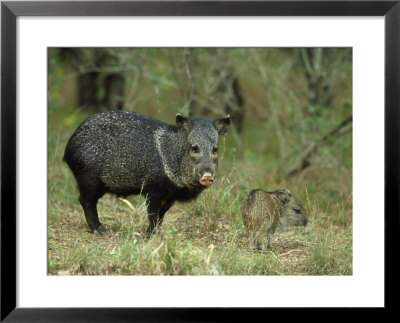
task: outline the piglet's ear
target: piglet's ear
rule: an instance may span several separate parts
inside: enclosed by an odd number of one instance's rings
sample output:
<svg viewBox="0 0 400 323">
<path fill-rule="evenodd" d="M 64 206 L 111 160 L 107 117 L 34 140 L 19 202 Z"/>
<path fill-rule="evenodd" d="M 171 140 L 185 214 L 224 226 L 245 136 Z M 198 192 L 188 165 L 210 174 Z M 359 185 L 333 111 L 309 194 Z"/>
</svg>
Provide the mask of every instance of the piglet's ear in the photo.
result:
<svg viewBox="0 0 400 323">
<path fill-rule="evenodd" d="M 224 134 L 228 131 L 230 124 L 230 115 L 228 115 L 224 118 L 218 119 L 212 122 L 214 127 L 217 131 L 219 135 L 223 135 Z"/>
<path fill-rule="evenodd" d="M 193 127 L 193 123 L 189 118 L 185 117 L 178 113 L 177 115 L 176 113 L 176 123 L 178 130 L 185 133 L 189 133 L 192 129 Z"/>
<path fill-rule="evenodd" d="M 277 190 L 277 195 L 280 200 L 281 200 L 283 204 L 289 201 L 290 197 L 292 196 L 289 190 L 285 188 L 286 189 L 282 189 L 278 191 Z"/>
</svg>

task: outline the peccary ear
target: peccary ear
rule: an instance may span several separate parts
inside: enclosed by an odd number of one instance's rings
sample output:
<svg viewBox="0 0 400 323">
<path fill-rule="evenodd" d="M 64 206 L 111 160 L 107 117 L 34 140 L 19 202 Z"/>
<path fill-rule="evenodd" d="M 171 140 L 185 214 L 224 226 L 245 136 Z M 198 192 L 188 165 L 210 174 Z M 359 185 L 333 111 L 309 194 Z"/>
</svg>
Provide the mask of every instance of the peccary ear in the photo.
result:
<svg viewBox="0 0 400 323">
<path fill-rule="evenodd" d="M 228 115 L 224 118 L 218 119 L 212 122 L 214 127 L 217 131 L 219 135 L 221 135 L 225 134 L 228 130 L 230 123 L 230 115 Z"/>
<path fill-rule="evenodd" d="M 188 133 L 192 130 L 193 126 L 193 122 L 188 118 L 181 115 L 182 114 L 177 113 L 176 116 L 176 123 L 179 131 L 186 133 Z"/>
<path fill-rule="evenodd" d="M 289 201 L 290 197 L 292 196 L 289 190 L 285 188 L 283 189 L 282 189 L 278 191 L 277 190 L 277 195 L 280 200 L 281 200 L 283 204 Z"/>
</svg>

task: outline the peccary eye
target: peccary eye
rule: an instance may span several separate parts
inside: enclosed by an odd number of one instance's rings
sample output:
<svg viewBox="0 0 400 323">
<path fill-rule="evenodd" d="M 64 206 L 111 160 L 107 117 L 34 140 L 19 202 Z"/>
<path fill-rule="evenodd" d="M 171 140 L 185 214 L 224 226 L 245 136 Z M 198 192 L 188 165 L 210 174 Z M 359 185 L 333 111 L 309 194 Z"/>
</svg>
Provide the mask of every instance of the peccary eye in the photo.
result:
<svg viewBox="0 0 400 323">
<path fill-rule="evenodd" d="M 216 147 L 214 147 L 212 151 L 213 154 L 217 154 L 218 152 L 218 148 Z"/>
<path fill-rule="evenodd" d="M 198 145 L 192 145 L 190 149 L 192 153 L 199 153 L 200 150 L 199 149 Z"/>
<path fill-rule="evenodd" d="M 300 214 L 301 212 L 301 210 L 297 208 L 294 208 L 296 209 L 292 209 L 294 210 L 296 214 Z"/>
</svg>

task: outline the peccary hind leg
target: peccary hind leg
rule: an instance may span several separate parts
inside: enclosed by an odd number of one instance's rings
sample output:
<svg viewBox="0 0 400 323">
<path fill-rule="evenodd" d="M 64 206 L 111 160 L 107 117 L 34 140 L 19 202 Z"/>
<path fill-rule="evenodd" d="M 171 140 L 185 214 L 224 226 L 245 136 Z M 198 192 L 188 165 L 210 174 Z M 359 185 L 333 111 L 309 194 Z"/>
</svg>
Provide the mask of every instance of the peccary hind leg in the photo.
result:
<svg viewBox="0 0 400 323">
<path fill-rule="evenodd" d="M 268 242 L 267 246 L 269 250 L 270 249 L 272 248 L 272 240 L 273 234 L 272 232 L 268 232 Z"/>
<path fill-rule="evenodd" d="M 87 180 L 79 182 L 80 195 L 79 200 L 83 208 L 87 223 L 91 231 L 96 235 L 101 236 L 102 234 L 99 229 L 101 225 L 98 215 L 97 211 L 97 207 L 96 207 L 98 199 L 104 195 L 104 191 L 100 185 L 94 181 Z"/>
</svg>

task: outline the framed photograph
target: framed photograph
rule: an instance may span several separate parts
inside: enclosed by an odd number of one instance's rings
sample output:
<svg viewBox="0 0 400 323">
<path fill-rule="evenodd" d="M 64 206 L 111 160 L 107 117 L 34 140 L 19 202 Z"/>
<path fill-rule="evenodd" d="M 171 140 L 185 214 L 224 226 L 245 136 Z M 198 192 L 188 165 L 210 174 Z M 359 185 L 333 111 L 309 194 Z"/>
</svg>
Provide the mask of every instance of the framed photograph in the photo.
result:
<svg viewBox="0 0 400 323">
<path fill-rule="evenodd" d="M 388 290 L 399 280 L 391 271 L 399 220 L 398 196 L 399 148 L 399 25 L 400 5 L 398 1 L 151 1 L 36 2 L 4 1 L 1 7 L 1 139 L 1 320 L 6 322 L 29 321 L 183 321 L 235 320 L 237 309 L 252 311 L 274 308 L 393 308 Z"/>
</svg>

